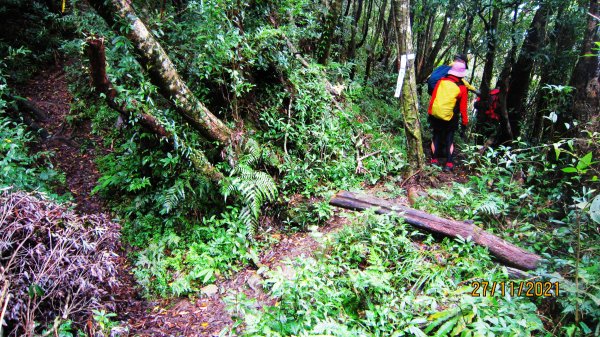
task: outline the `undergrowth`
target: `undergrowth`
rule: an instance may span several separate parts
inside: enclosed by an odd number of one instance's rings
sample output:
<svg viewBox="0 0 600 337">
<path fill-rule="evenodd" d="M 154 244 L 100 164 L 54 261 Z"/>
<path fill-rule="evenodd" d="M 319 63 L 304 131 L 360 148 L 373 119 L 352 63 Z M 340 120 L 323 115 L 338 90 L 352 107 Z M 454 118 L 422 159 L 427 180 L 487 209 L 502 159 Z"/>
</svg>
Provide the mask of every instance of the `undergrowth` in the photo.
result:
<svg viewBox="0 0 600 337">
<path fill-rule="evenodd" d="M 73 58 L 68 70 L 73 98 L 72 120 L 91 119 L 94 132 L 102 136 L 111 153 L 97 160 L 101 176 L 95 191 L 106 198 L 123 223 L 123 240 L 133 247 L 132 255 L 135 275 L 147 295 L 173 296 L 195 293 L 201 286 L 214 282 L 221 276 L 229 276 L 240 267 L 255 262 L 271 228 L 261 228 L 260 216 L 272 217 L 287 230 L 305 229 L 310 224 L 323 223 L 333 212 L 325 202 L 309 203 L 329 197 L 333 189 L 357 187 L 364 183 L 373 184 L 387 175 L 400 172 L 405 166 L 401 132 L 389 136 L 371 125 L 389 120 L 389 114 L 399 115 L 394 109 L 377 103 L 358 82 L 345 89 L 345 101 L 338 102 L 325 89 L 323 78 L 329 75 L 342 81 L 348 78 L 348 70 L 337 64 L 325 69 L 319 66 L 303 67 L 280 41 L 284 34 L 294 37 L 301 29 L 293 26 L 267 27 L 268 17 L 263 14 L 249 17 L 242 33 L 228 11 L 200 3 L 191 3 L 189 10 L 176 19 L 158 20 L 157 13 L 145 13 L 144 19 L 158 38 L 163 40 L 178 69 L 194 93 L 233 128 L 242 124 L 249 130 L 236 136 L 228 146 L 219 148 L 204 139 L 181 118 L 158 93 L 135 59 L 132 44 L 108 29 L 90 12 L 76 6 L 77 30 L 82 35 L 105 36 L 108 76 L 118 93 L 117 102 L 127 107 L 149 111 L 174 137 L 169 144 L 143 131 L 133 119 L 119 128 L 113 127 L 117 116 L 88 85 L 84 38 L 79 38 L 63 44 L 62 51 Z M 219 183 L 212 182 L 196 172 L 191 164 L 193 151 L 203 151 L 225 176 Z M 255 73 L 274 71 L 290 79 L 285 85 L 272 76 L 261 82 L 254 81 Z M 376 150 L 382 151 L 363 160 L 364 174 L 357 174 L 357 159 Z M 203 49 L 187 48 L 182 40 L 195 40 Z M 231 8 L 233 2 L 215 1 L 210 3 Z M 303 200 L 287 210 L 287 202 L 299 199 Z M 251 11 L 268 10 L 268 4 L 262 4 Z M 281 6 L 297 6 L 293 2 Z M 207 34 L 218 30 L 223 34 Z"/>
<path fill-rule="evenodd" d="M 445 239 L 439 243 L 430 236 L 414 231 L 398 218 L 367 213 L 354 219 L 352 224 L 325 241 L 323 249 L 312 258 L 302 258 L 287 262 L 294 272 L 291 278 L 279 270 L 267 271 L 265 285 L 277 300 L 276 305 L 257 311 L 252 300 L 245 298 L 243 293 L 228 299 L 231 310 L 239 319 L 237 324 L 246 336 L 264 335 L 271 336 L 301 336 L 320 335 L 343 336 L 445 336 L 450 335 L 473 336 L 505 335 L 524 336 L 543 329 L 542 321 L 536 316 L 536 306 L 527 299 L 518 297 L 473 297 L 471 282 L 476 280 L 503 281 L 508 280 L 506 270 L 493 263 L 488 252 L 468 239 Z"/>
<path fill-rule="evenodd" d="M 17 190 L 31 191 L 36 190 L 47 193 L 55 199 L 68 199 L 67 195 L 61 197 L 55 192 L 55 188 L 65 184 L 65 176 L 54 167 L 48 158 L 53 154 L 48 151 L 32 151 L 31 147 L 36 143 L 39 136 L 27 128 L 19 115 L 19 109 L 14 98 L 14 92 L 8 87 L 8 80 L 12 78 L 7 69 L 12 64 L 25 55 L 28 55 L 31 51 L 23 47 L 15 49 L 8 47 L 8 54 L 0 59 L 0 187 L 11 187 Z"/>
</svg>

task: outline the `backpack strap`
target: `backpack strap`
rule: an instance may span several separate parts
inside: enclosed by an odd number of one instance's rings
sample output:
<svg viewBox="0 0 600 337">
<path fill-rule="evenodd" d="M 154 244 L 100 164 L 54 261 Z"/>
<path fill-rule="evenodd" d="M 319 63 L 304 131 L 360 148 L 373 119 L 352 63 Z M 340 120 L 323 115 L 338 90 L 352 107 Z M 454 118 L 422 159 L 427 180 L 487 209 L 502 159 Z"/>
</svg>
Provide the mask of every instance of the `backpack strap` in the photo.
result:
<svg viewBox="0 0 600 337">
<path fill-rule="evenodd" d="M 455 77 L 455 76 L 448 75 L 443 77 L 443 78 L 449 80 L 454 83 L 458 86 L 465 86 L 461 78 Z"/>
</svg>

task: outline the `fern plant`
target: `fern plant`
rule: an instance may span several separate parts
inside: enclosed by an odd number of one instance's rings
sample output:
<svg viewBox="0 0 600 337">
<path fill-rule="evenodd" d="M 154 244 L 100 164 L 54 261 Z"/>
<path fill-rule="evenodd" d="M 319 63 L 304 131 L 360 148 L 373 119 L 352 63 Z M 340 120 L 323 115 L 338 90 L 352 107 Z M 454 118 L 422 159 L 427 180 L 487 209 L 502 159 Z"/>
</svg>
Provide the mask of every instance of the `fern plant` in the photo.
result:
<svg viewBox="0 0 600 337">
<path fill-rule="evenodd" d="M 240 212 L 240 220 L 246 225 L 247 229 L 248 237 L 252 240 L 256 232 L 261 211 L 261 207 L 267 202 L 272 202 L 276 200 L 278 195 L 278 189 L 272 177 L 266 173 L 256 170 L 251 166 L 258 164 L 263 158 L 265 154 L 256 141 L 248 138 L 241 146 L 242 155 L 238 158 L 237 163 L 233 160 L 234 156 L 230 155 L 230 161 L 233 167 L 229 177 L 224 178 L 221 182 L 221 191 L 226 201 L 229 196 L 234 195 L 238 197 L 242 205 Z"/>
</svg>

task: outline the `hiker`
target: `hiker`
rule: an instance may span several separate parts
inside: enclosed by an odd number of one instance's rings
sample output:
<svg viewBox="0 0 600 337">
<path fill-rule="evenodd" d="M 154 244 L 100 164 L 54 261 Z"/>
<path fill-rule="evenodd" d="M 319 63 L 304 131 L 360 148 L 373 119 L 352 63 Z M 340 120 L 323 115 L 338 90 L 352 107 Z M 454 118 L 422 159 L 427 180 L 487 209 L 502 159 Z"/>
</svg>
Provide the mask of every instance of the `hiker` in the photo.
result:
<svg viewBox="0 0 600 337">
<path fill-rule="evenodd" d="M 467 64 L 468 60 L 466 54 L 458 54 L 454 56 L 454 62 L 449 65 L 443 65 L 439 66 L 433 70 L 432 74 L 428 77 L 427 81 L 428 87 L 428 92 L 431 96 L 437 83 L 442 78 L 447 75 L 448 72 L 451 68 L 454 63 L 459 62 L 464 63 L 465 69 L 469 69 Z M 478 96 L 480 95 L 480 92 L 463 78 L 462 81 L 467 89 L 473 92 Z"/>
<path fill-rule="evenodd" d="M 438 158 L 443 153 L 442 144 L 444 144 L 446 158 L 446 162 L 443 170 L 446 172 L 453 170 L 454 134 L 457 131 L 459 122 L 459 114 L 462 118 L 462 122 L 461 135 L 464 135 L 464 130 L 468 123 L 467 107 L 468 91 L 463 81 L 466 74 L 466 64 L 463 62 L 454 62 L 447 75 L 439 80 L 433 91 L 428 110 L 430 126 L 432 130 L 432 141 L 431 146 L 432 154 L 431 165 L 439 165 Z"/>
</svg>

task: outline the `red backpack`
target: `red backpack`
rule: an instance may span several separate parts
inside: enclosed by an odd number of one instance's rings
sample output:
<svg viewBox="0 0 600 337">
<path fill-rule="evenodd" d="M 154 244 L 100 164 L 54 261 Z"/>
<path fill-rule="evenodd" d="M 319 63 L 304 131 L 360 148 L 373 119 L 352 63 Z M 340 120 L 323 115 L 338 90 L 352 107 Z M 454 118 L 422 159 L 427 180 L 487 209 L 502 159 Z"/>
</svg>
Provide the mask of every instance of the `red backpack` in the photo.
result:
<svg viewBox="0 0 600 337">
<path fill-rule="evenodd" d="M 489 92 L 490 97 L 490 101 L 487 105 L 485 102 L 482 102 L 480 97 L 477 97 L 474 106 L 478 113 L 484 114 L 488 120 L 495 121 L 500 121 L 500 116 L 496 111 L 499 107 L 499 97 L 500 89 L 494 89 Z"/>
</svg>

